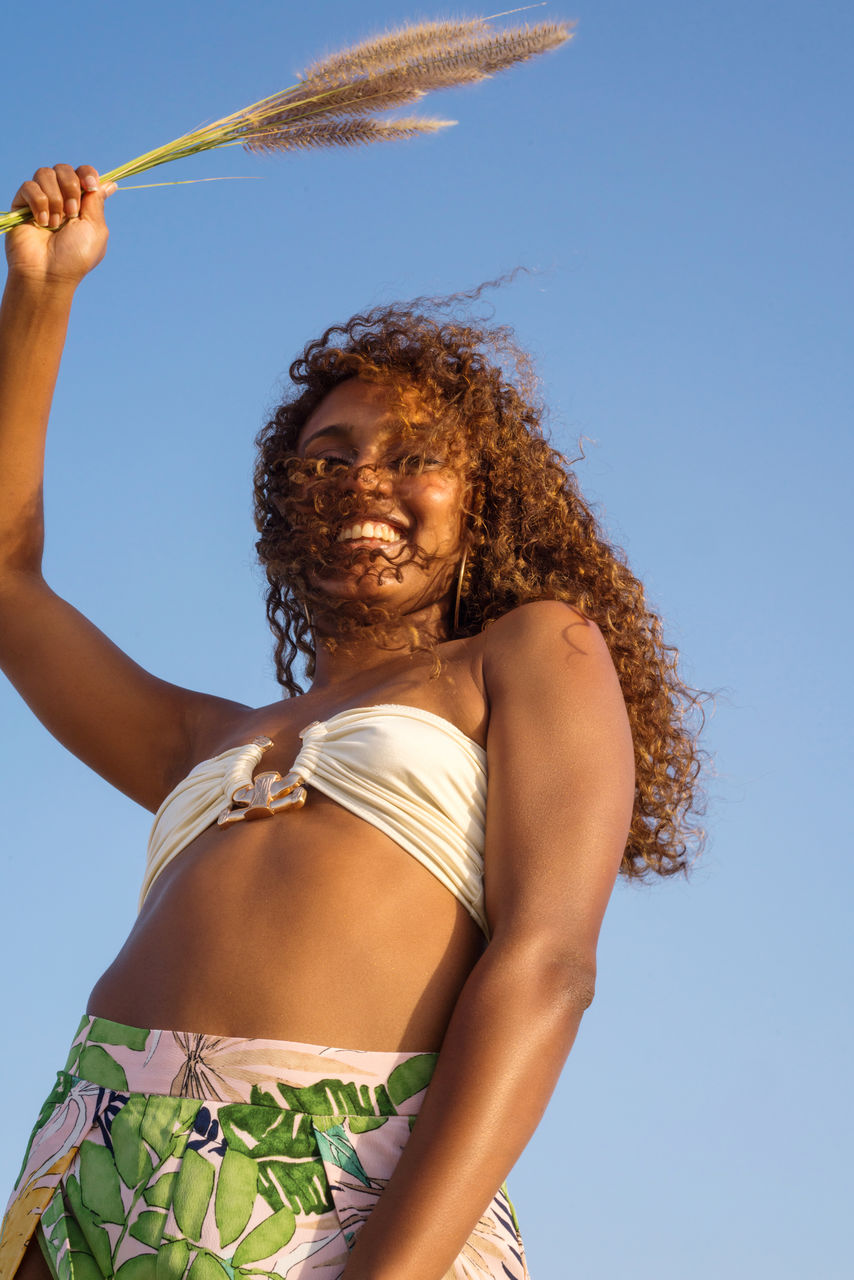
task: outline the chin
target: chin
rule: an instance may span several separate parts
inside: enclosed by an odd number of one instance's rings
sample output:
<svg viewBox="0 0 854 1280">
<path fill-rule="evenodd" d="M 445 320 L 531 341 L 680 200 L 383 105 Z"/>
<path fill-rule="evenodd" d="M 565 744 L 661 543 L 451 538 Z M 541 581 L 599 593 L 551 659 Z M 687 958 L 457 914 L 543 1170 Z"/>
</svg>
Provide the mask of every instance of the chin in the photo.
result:
<svg viewBox="0 0 854 1280">
<path fill-rule="evenodd" d="M 400 584 L 393 580 L 380 584 L 372 577 L 367 577 L 350 574 L 343 574 L 335 578 L 310 579 L 313 590 L 326 598 L 332 603 L 336 600 L 352 600 L 357 599 L 372 603 L 391 604 L 399 593 Z"/>
</svg>

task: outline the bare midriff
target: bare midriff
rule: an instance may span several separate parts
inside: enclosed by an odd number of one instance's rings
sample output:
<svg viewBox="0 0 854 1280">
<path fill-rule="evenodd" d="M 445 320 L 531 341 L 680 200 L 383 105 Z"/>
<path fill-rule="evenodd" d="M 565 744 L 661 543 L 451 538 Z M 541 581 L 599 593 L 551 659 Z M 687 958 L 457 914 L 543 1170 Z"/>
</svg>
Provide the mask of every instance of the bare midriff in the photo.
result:
<svg viewBox="0 0 854 1280">
<path fill-rule="evenodd" d="M 482 931 L 461 902 L 415 859 L 389 837 L 309 786 L 305 807 L 258 821 L 208 828 L 174 859 L 155 881 L 124 947 L 91 992 L 88 1012 L 130 1025 L 245 1037 L 260 1037 L 378 1051 L 438 1051 L 461 989 L 484 946 Z M 300 743 L 290 731 L 279 738 L 263 764 L 286 773 Z M 250 740 L 260 728 L 250 720 L 245 735 L 219 748 Z"/>
</svg>

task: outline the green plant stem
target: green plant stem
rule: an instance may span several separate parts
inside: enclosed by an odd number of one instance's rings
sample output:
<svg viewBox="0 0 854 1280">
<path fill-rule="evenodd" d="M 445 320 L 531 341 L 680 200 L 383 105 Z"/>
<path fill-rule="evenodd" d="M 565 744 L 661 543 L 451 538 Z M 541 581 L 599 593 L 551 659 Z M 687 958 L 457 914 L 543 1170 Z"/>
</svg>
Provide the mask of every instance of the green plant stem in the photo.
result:
<svg viewBox="0 0 854 1280">
<path fill-rule="evenodd" d="M 101 183 L 119 182 L 167 163 L 224 146 L 258 142 L 263 150 L 265 137 L 284 139 L 290 129 L 297 129 L 316 118 L 326 116 L 335 122 L 342 114 L 369 116 L 420 97 L 427 91 L 481 79 L 570 38 L 571 30 L 568 24 L 543 24 L 484 38 L 479 33 L 489 18 L 454 24 L 455 38 L 447 37 L 447 24 L 424 24 L 436 29 L 436 48 L 400 46 L 401 32 L 366 42 L 316 65 L 294 84 L 233 113 L 141 155 L 101 175 Z M 0 235 L 34 218 L 30 209 L 26 207 L 0 214 Z M 355 70 L 348 81 L 339 79 L 349 56 Z M 333 82 L 324 84 L 322 77 L 332 66 Z"/>
</svg>

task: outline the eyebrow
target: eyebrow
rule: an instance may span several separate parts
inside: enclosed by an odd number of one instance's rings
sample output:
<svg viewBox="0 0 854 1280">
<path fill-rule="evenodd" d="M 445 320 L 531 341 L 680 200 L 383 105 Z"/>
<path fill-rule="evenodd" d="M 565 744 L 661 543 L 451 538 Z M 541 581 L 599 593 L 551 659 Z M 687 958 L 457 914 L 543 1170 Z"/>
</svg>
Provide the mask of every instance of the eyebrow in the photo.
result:
<svg viewBox="0 0 854 1280">
<path fill-rule="evenodd" d="M 359 428 L 350 423 L 342 422 L 329 424 L 321 428 L 302 441 L 300 447 L 304 449 L 317 440 L 327 437 L 339 437 L 348 435 Z M 394 437 L 394 424 L 390 423 L 384 426 L 378 426 L 378 438 L 382 442 Z"/>
<path fill-rule="evenodd" d="M 328 436 L 339 436 L 347 433 L 353 429 L 350 424 L 337 423 L 331 424 L 319 429 L 302 442 L 303 448 L 317 439 Z"/>
<path fill-rule="evenodd" d="M 329 424 L 317 430 L 306 439 L 302 440 L 299 446 L 303 451 L 315 441 L 330 437 L 338 438 L 349 435 L 354 431 L 359 429 L 353 424 L 346 422 L 339 422 Z M 378 432 L 380 441 L 385 442 L 395 437 L 395 423 L 391 421 L 383 425 L 378 425 Z"/>
</svg>

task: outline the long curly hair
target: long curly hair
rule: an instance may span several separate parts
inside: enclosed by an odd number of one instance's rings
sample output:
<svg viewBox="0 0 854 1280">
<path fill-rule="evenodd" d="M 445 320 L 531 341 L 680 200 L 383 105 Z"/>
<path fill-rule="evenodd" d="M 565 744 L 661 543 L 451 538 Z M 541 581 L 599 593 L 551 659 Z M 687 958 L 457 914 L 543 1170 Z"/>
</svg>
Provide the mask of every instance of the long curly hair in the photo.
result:
<svg viewBox="0 0 854 1280">
<path fill-rule="evenodd" d="M 267 615 L 274 634 L 277 679 L 290 697 L 303 691 L 293 672 L 299 654 L 312 674 L 316 648 L 305 605 L 322 606 L 323 596 L 312 591 L 308 572 L 334 554 L 334 530 L 341 527 L 342 511 L 329 496 L 335 484 L 322 463 L 308 464 L 295 453 L 300 429 L 325 396 L 344 380 L 357 376 L 396 395 L 402 422 L 414 388 L 435 428 L 463 461 L 468 480 L 465 519 L 468 550 L 457 636 L 472 636 L 519 604 L 544 599 L 566 601 L 599 626 L 613 658 L 627 708 L 635 748 L 636 786 L 634 813 L 620 872 L 629 879 L 687 871 L 693 851 L 702 848 L 700 774 L 705 754 L 698 745 L 704 695 L 681 681 L 675 648 L 664 641 L 660 617 L 647 605 L 642 584 L 631 572 L 622 551 L 608 543 L 567 461 L 543 435 L 543 413 L 531 364 L 507 327 L 490 326 L 449 311 L 448 302 L 421 299 L 377 308 L 332 327 L 308 344 L 289 369 L 293 390 L 259 433 L 255 485 L 257 549 L 268 580 Z M 363 603 L 341 610 L 343 630 L 382 625 L 385 611 Z M 413 453 L 423 449 L 424 428 L 409 424 Z"/>
</svg>

